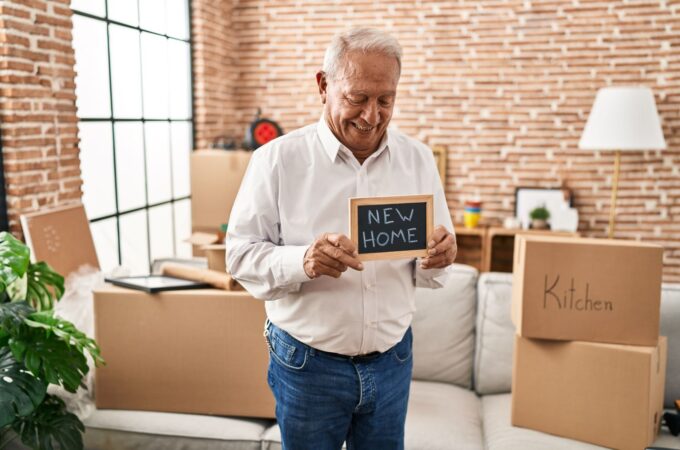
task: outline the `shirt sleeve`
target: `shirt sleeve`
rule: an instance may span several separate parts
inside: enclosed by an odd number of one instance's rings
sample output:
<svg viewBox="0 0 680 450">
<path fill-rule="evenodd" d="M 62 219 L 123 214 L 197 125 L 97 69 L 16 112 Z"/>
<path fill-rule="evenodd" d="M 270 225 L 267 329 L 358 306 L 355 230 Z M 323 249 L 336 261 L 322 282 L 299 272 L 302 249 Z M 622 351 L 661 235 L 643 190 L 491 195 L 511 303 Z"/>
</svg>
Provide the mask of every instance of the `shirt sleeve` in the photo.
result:
<svg viewBox="0 0 680 450">
<path fill-rule="evenodd" d="M 301 283 L 310 279 L 306 274 L 303 267 L 303 259 L 308 246 L 304 245 L 283 245 L 280 236 L 280 221 L 278 207 L 278 177 L 276 164 L 272 161 L 273 149 L 268 145 L 254 152 L 234 203 L 229 220 L 226 244 L 226 263 L 231 276 L 236 280 L 254 297 L 265 300 L 272 300 L 284 297 L 288 293 L 299 291 Z"/>
<path fill-rule="evenodd" d="M 434 227 L 442 225 L 455 236 L 455 232 L 448 207 L 445 197 L 442 183 L 440 179 L 438 171 L 434 163 L 434 159 L 430 158 L 432 161 L 431 167 L 427 167 L 425 172 L 432 174 L 430 178 L 433 182 L 432 190 L 433 194 L 434 218 Z M 452 270 L 452 266 L 450 265 L 444 268 L 424 269 L 420 268 L 420 257 L 414 263 L 414 279 L 416 287 L 432 288 L 434 289 L 443 287 Z"/>
</svg>

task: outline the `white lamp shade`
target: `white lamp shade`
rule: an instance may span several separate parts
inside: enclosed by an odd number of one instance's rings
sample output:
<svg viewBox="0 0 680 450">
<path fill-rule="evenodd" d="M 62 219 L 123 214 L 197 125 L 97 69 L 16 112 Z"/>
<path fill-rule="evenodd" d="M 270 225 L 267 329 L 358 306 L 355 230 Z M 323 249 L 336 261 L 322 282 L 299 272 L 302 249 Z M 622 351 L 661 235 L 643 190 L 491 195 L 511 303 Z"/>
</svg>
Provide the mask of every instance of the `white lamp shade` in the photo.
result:
<svg viewBox="0 0 680 450">
<path fill-rule="evenodd" d="M 666 145 L 660 123 L 652 91 L 646 87 L 609 87 L 599 89 L 579 143 L 579 148 L 586 150 L 613 150 L 632 151 L 665 149 Z"/>
</svg>

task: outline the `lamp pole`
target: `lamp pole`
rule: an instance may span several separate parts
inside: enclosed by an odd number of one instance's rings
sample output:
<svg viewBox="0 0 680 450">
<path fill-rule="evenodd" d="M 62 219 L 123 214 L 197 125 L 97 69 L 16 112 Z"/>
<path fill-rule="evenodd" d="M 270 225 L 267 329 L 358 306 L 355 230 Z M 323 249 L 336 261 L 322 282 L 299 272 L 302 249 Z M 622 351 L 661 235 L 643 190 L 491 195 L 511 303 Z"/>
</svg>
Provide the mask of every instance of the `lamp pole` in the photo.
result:
<svg viewBox="0 0 680 450">
<path fill-rule="evenodd" d="M 615 159 L 614 176 L 613 174 L 612 189 L 610 207 L 609 227 L 608 232 L 608 238 L 612 240 L 614 236 L 615 216 L 616 204 L 617 198 L 618 182 L 620 167 L 620 150 L 616 150 Z"/>
</svg>

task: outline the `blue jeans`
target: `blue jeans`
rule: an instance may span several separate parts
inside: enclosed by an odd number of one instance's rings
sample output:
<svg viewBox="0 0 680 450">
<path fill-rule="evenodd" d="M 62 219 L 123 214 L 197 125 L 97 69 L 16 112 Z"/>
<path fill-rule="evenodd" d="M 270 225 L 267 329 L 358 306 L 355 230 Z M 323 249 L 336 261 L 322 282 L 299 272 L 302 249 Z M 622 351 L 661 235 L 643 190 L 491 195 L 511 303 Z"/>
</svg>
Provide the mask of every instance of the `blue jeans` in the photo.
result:
<svg viewBox="0 0 680 450">
<path fill-rule="evenodd" d="M 346 441 L 348 450 L 361 450 L 404 449 L 404 429 L 412 370 L 412 336 L 410 327 L 400 342 L 387 351 L 375 356 L 349 358 L 320 351 L 302 343 L 271 323 L 267 322 L 265 335 L 270 347 L 268 381 L 276 400 L 276 413 L 284 450 L 339 450 Z"/>
</svg>

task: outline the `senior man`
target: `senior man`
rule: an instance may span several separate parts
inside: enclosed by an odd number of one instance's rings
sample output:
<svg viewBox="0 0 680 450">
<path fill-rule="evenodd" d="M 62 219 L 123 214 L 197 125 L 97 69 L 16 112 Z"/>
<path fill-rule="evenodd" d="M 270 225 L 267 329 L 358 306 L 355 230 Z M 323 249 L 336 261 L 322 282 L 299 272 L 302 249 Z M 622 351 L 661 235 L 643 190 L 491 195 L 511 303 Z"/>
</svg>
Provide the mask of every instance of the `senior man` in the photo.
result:
<svg viewBox="0 0 680 450">
<path fill-rule="evenodd" d="M 323 69 L 315 75 L 324 112 L 319 122 L 294 131 L 271 142 L 255 151 L 232 210 L 227 241 L 227 261 L 231 274 L 256 298 L 264 299 L 268 318 L 264 332 L 270 352 L 268 381 L 276 400 L 276 413 L 284 449 L 340 449 L 346 440 L 349 449 L 401 449 L 404 444 L 404 428 L 412 370 L 411 333 L 415 287 L 441 288 L 456 253 L 455 235 L 431 149 L 388 126 L 392 115 L 401 68 L 402 49 L 394 37 L 374 29 L 355 29 L 336 35 L 325 53 Z M 435 229 L 428 239 L 428 256 L 421 259 L 403 259 L 359 262 L 356 248 L 346 235 L 349 227 L 348 197 L 434 194 Z"/>
</svg>

